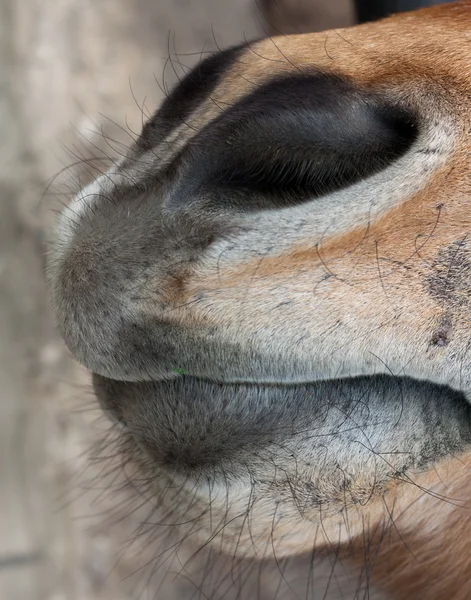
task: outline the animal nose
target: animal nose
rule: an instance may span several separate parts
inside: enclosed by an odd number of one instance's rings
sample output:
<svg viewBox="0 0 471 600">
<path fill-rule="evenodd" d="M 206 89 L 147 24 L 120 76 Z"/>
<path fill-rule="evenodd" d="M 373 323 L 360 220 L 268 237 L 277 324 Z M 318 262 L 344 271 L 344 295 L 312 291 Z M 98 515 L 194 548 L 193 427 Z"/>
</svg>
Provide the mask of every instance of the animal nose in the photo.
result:
<svg viewBox="0 0 471 600">
<path fill-rule="evenodd" d="M 188 143 L 157 167 L 149 155 L 149 144 L 160 147 L 165 140 L 157 140 L 152 123 L 160 119 L 159 112 L 144 130 L 140 142 L 128 152 L 134 158 L 81 194 L 81 212 L 75 215 L 73 206 L 63 217 L 49 265 L 52 301 L 62 335 L 74 355 L 92 371 L 117 379 L 138 380 L 170 376 L 179 365 L 180 355 L 188 350 L 187 337 L 176 325 L 176 305 L 185 303 L 183 291 L 190 275 L 205 257 L 205 251 L 253 213 L 301 204 L 346 187 L 377 172 L 402 155 L 417 138 L 417 120 L 409 110 L 390 105 L 378 94 L 360 89 L 344 78 L 324 72 L 284 77 L 264 84 L 235 103 L 199 131 L 192 131 Z M 137 175 L 130 165 L 140 159 L 142 164 Z"/>
</svg>

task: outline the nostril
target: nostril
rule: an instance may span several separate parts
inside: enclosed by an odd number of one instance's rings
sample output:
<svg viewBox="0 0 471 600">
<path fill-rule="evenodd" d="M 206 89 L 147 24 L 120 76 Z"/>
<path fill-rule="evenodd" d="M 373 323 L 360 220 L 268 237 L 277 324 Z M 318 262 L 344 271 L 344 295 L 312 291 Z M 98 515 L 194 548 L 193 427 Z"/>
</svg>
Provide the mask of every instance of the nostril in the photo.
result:
<svg viewBox="0 0 471 600">
<path fill-rule="evenodd" d="M 295 206 L 346 188 L 380 172 L 404 155 L 413 145 L 419 134 L 418 116 L 408 109 L 390 104 L 378 93 L 358 86 L 347 78 L 324 72 L 307 72 L 287 77 L 278 77 L 260 86 L 226 110 L 208 127 L 203 128 L 183 151 L 181 178 L 165 202 L 170 212 L 197 205 L 242 212 Z"/>
</svg>

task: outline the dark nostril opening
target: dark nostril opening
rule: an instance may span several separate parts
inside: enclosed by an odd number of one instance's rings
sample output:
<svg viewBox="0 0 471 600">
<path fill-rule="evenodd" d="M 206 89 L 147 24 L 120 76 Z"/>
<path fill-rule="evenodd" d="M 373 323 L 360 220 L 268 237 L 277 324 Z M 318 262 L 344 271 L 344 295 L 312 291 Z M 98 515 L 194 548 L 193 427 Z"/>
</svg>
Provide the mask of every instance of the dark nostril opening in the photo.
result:
<svg viewBox="0 0 471 600">
<path fill-rule="evenodd" d="M 167 201 L 169 207 L 178 208 L 201 198 L 201 202 L 245 210 L 263 209 L 294 205 L 347 187 L 384 169 L 407 152 L 418 136 L 418 119 L 412 111 L 392 104 L 390 100 L 371 90 L 361 88 L 347 78 L 327 73 L 306 71 L 302 74 L 274 79 L 239 101 L 201 131 L 184 151 L 181 160 L 184 166 L 179 184 Z"/>
</svg>

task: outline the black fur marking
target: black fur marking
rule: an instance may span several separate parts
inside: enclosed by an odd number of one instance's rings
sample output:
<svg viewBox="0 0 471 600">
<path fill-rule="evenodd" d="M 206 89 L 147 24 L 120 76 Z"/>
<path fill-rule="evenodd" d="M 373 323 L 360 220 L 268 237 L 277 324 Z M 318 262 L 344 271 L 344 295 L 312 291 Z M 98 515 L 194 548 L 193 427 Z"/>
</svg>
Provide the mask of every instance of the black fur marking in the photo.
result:
<svg viewBox="0 0 471 600">
<path fill-rule="evenodd" d="M 371 91 L 359 89 L 348 80 L 331 74 L 320 73 L 279 78 L 270 82 L 244 98 L 203 129 L 185 148 L 179 162 L 181 177 L 166 205 L 170 207 L 184 206 L 204 197 L 204 202 L 221 207 L 228 205 L 243 209 L 275 208 L 314 198 L 350 185 L 379 171 L 406 152 L 417 137 L 417 122 L 415 116 L 403 109 L 391 106 L 383 98 Z"/>
<path fill-rule="evenodd" d="M 209 97 L 216 87 L 225 71 L 237 60 L 245 45 L 239 45 L 213 55 L 199 63 L 172 91 L 150 121 L 146 123 L 137 144 L 140 149 L 144 151 L 149 150 L 163 140 L 176 128 L 187 120 L 191 113 L 199 107 L 205 99 Z"/>
<path fill-rule="evenodd" d="M 451 316 L 446 312 L 440 321 L 437 330 L 433 333 L 431 343 L 434 346 L 443 347 L 448 345 L 450 341 L 452 334 L 452 321 Z"/>
<path fill-rule="evenodd" d="M 355 0 L 355 5 L 358 21 L 362 23 L 384 18 L 392 14 L 402 12 L 415 10 L 440 4 L 455 1 L 453 0 Z"/>
<path fill-rule="evenodd" d="M 470 250 L 468 242 L 468 234 L 463 239 L 457 240 L 447 247 L 440 249 L 433 264 L 433 270 L 426 280 L 429 294 L 447 310 L 454 311 L 459 307 L 468 306 L 471 300 L 471 292 L 469 284 L 471 273 L 471 261 Z"/>
</svg>

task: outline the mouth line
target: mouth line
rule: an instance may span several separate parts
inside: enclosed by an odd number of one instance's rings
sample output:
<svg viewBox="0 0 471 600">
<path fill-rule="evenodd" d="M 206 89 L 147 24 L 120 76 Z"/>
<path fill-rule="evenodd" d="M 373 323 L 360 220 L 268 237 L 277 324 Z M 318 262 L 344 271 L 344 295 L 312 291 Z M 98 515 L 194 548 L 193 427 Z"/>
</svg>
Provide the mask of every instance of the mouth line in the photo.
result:
<svg viewBox="0 0 471 600">
<path fill-rule="evenodd" d="M 339 382 L 345 382 L 357 380 L 374 380 L 378 378 L 385 377 L 392 381 L 415 382 L 420 385 L 421 384 L 431 386 L 438 389 L 448 390 L 461 396 L 466 399 L 465 393 L 450 386 L 432 381 L 428 379 L 423 379 L 403 374 L 399 375 L 392 373 L 385 373 L 381 372 L 369 374 L 358 374 L 347 376 L 334 377 L 314 379 L 258 379 L 256 380 L 248 378 L 223 379 L 209 378 L 191 374 L 186 369 L 180 368 L 172 369 L 173 377 L 166 379 L 155 379 L 143 380 L 142 382 L 159 384 L 165 381 L 195 381 L 212 385 L 235 387 L 239 386 L 256 388 L 257 387 L 290 388 L 314 386 Z"/>
</svg>

